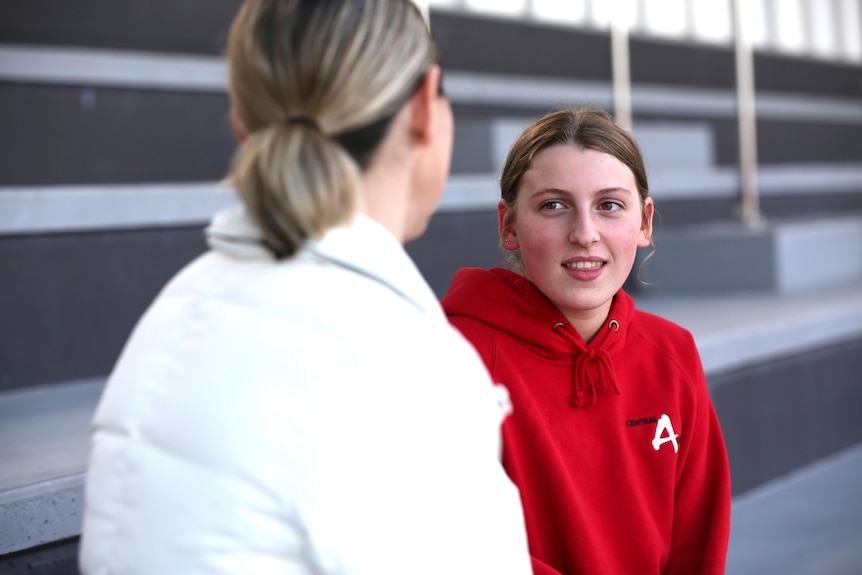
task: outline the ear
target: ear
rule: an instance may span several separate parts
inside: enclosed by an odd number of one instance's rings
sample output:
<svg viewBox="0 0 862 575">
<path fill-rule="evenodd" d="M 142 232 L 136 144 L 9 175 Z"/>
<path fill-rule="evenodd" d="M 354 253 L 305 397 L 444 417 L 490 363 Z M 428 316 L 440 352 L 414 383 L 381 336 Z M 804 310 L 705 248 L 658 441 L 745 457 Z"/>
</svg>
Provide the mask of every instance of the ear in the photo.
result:
<svg viewBox="0 0 862 575">
<path fill-rule="evenodd" d="M 441 69 L 439 65 L 434 65 L 429 68 L 417 90 L 412 97 L 411 132 L 417 144 L 428 145 L 434 138 L 437 119 L 437 104 L 440 97 L 439 86 L 441 79 Z"/>
<path fill-rule="evenodd" d="M 239 144 L 242 144 L 246 138 L 247 135 L 245 131 L 242 127 L 237 116 L 234 108 L 231 108 L 230 113 L 230 122 L 232 131 L 234 136 Z"/>
<path fill-rule="evenodd" d="M 641 228 L 641 232 L 637 246 L 641 248 L 650 247 L 653 227 L 652 224 L 654 212 L 654 202 L 652 198 L 648 196 L 644 201 L 644 216 Z"/>
<path fill-rule="evenodd" d="M 519 248 L 518 239 L 513 226 L 513 219 L 510 214 L 510 209 L 505 200 L 500 200 L 497 207 L 498 215 L 498 232 L 502 241 L 503 247 L 510 250 L 515 250 Z M 507 216 L 511 217 L 507 220 Z"/>
</svg>

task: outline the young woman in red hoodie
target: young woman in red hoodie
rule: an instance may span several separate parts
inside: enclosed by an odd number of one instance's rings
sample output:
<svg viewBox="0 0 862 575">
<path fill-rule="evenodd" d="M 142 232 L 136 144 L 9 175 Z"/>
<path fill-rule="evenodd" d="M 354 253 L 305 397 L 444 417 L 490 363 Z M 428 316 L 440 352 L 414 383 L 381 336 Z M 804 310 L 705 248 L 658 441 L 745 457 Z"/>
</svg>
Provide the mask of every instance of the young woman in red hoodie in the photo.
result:
<svg viewBox="0 0 862 575">
<path fill-rule="evenodd" d="M 664 319 L 635 309 L 633 299 L 621 289 L 634 264 L 637 248 L 650 247 L 654 207 L 640 150 L 632 137 L 601 110 L 586 108 L 553 112 L 529 126 L 512 146 L 503 170 L 498 210 L 501 247 L 515 269 L 459 270 L 443 303 L 451 322 L 476 346 L 496 381 L 508 387 L 515 411 L 504 426 L 504 465 L 521 492 L 535 574 L 576 575 L 722 574 L 724 570 L 730 523 L 731 487 L 726 449 L 695 344 L 688 331 Z"/>
</svg>

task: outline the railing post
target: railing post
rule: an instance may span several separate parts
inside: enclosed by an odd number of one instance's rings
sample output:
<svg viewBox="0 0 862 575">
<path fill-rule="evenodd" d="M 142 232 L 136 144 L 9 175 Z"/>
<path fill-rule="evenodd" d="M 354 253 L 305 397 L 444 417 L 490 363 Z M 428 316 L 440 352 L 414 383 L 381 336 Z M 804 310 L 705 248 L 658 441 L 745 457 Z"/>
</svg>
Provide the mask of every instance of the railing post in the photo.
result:
<svg viewBox="0 0 862 575">
<path fill-rule="evenodd" d="M 629 20 L 630 16 L 626 11 L 625 2 L 617 0 L 610 18 L 611 39 L 612 77 L 614 118 L 618 125 L 631 133 L 633 126 L 633 119 L 631 89 L 631 77 L 629 51 Z"/>
<path fill-rule="evenodd" d="M 741 201 L 740 210 L 742 221 L 750 227 L 757 227 L 763 224 L 759 195 L 755 96 L 753 50 L 748 38 L 742 13 L 744 0 L 733 0 L 733 4 L 737 105 L 739 144 L 739 167 L 741 191 Z"/>
</svg>

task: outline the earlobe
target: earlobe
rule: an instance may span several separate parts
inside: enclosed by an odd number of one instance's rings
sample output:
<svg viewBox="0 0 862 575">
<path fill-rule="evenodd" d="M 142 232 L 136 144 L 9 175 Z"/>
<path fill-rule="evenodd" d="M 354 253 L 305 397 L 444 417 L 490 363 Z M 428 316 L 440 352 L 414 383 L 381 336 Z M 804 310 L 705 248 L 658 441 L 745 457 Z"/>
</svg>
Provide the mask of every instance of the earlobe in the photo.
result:
<svg viewBox="0 0 862 575">
<path fill-rule="evenodd" d="M 232 131 L 234 136 L 239 144 L 243 143 L 247 136 L 238 119 L 234 108 L 231 108 L 230 113 L 230 122 Z"/>
<path fill-rule="evenodd" d="M 518 239 L 511 222 L 506 219 L 509 213 L 509 208 L 505 200 L 500 200 L 498 204 L 498 231 L 504 248 L 510 250 L 515 250 L 519 249 Z"/>
<path fill-rule="evenodd" d="M 647 197 L 644 201 L 644 220 L 642 224 L 640 237 L 637 245 L 641 248 L 652 246 L 652 224 L 654 212 L 654 203 L 651 197 Z"/>
</svg>

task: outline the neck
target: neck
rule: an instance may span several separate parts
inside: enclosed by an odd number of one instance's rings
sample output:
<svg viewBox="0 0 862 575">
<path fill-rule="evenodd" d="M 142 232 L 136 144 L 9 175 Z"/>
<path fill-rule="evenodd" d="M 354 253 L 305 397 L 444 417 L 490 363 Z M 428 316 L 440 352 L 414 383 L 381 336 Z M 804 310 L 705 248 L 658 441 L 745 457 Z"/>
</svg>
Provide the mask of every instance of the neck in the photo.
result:
<svg viewBox="0 0 862 575">
<path fill-rule="evenodd" d="M 596 309 L 583 312 L 576 312 L 561 310 L 576 331 L 579 333 L 587 344 L 591 341 L 603 326 L 609 315 L 611 302 Z"/>
<path fill-rule="evenodd" d="M 384 226 L 402 244 L 412 239 L 410 203 L 411 193 L 411 177 L 412 169 L 408 134 L 406 123 L 409 117 L 403 109 L 393 120 L 386 135 L 362 175 L 364 191 L 363 206 L 364 213 Z"/>
<path fill-rule="evenodd" d="M 362 176 L 364 189 L 363 208 L 364 213 L 385 227 L 403 244 L 408 238 L 408 221 L 409 177 L 405 170 L 399 169 L 397 162 L 387 163 L 385 160 L 381 162 L 374 162 Z"/>
</svg>

